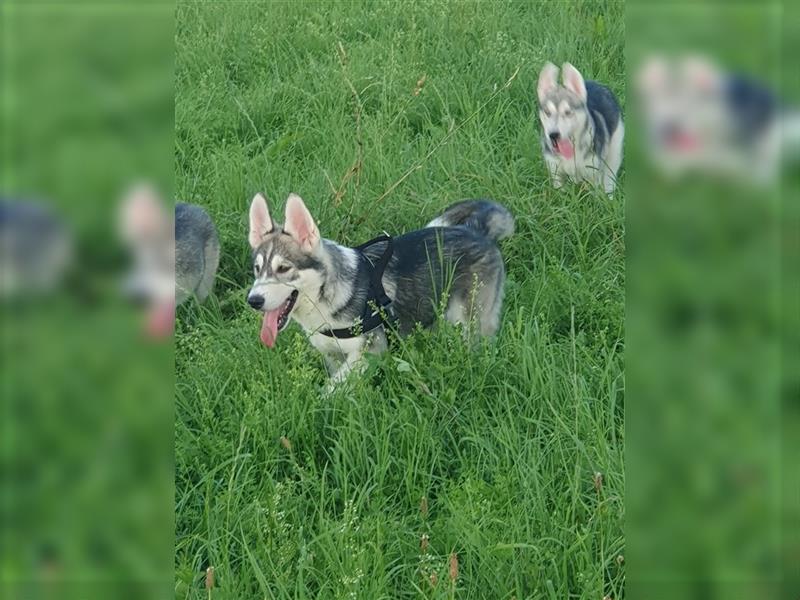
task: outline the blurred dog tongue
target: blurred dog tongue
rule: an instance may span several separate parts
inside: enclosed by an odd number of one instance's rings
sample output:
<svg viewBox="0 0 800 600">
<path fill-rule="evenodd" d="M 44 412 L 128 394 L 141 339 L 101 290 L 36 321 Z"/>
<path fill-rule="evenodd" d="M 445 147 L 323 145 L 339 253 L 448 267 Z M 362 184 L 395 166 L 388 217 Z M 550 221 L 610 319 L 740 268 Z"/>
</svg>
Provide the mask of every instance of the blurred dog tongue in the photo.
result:
<svg viewBox="0 0 800 600">
<path fill-rule="evenodd" d="M 700 147 L 699 140 L 695 137 L 686 133 L 676 133 L 670 138 L 669 143 L 676 150 L 684 152 L 691 152 L 696 150 Z"/>
<path fill-rule="evenodd" d="M 568 159 L 573 158 L 574 154 L 574 150 L 573 146 L 569 140 L 565 139 L 559 139 L 556 143 L 556 148 L 559 154 Z"/>
<path fill-rule="evenodd" d="M 279 308 L 265 313 L 260 334 L 260 338 L 263 344 L 271 348 L 274 346 L 278 333 L 278 320 L 281 310 L 280 306 Z"/>
<path fill-rule="evenodd" d="M 156 304 L 151 307 L 147 316 L 146 329 L 148 335 L 153 338 L 158 339 L 162 339 L 172 334 L 174 330 L 175 318 L 175 305 L 173 301 L 164 301 Z"/>
</svg>

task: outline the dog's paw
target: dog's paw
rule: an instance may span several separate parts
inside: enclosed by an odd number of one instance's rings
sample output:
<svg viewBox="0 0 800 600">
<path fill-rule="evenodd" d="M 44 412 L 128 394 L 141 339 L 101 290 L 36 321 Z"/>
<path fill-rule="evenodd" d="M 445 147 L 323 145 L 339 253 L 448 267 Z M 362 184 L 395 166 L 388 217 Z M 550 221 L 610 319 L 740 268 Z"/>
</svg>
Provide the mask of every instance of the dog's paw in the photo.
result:
<svg viewBox="0 0 800 600">
<path fill-rule="evenodd" d="M 338 387 L 338 382 L 330 378 L 322 387 L 320 392 L 322 399 L 327 399 L 331 397 L 337 391 Z"/>
<path fill-rule="evenodd" d="M 322 398 L 328 398 L 330 397 L 347 385 L 347 374 L 341 374 L 337 373 L 328 380 L 323 387 L 321 392 Z"/>
</svg>

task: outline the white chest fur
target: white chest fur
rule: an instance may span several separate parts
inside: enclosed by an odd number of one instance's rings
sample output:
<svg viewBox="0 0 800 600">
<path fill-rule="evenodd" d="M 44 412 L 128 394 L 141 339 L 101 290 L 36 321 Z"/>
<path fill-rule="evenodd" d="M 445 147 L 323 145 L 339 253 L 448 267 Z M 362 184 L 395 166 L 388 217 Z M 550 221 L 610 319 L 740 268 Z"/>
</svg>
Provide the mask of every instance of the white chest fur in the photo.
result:
<svg viewBox="0 0 800 600">
<path fill-rule="evenodd" d="M 547 154 L 545 158 L 551 173 L 554 178 L 562 178 L 566 177 L 573 182 L 587 181 L 598 185 L 602 180 L 602 171 L 600 158 L 593 153 L 588 153 L 576 148 L 574 156 L 568 159 L 560 155 L 551 154 Z"/>
<path fill-rule="evenodd" d="M 590 145 L 578 145 L 572 158 L 568 159 L 558 154 L 545 153 L 545 159 L 554 187 L 558 188 L 568 179 L 574 182 L 585 181 L 600 186 L 610 195 L 614 192 L 616 185 L 616 177 L 622 161 L 623 153 L 624 125 L 621 120 L 603 150 L 602 155 L 598 155 L 593 152 Z"/>
</svg>

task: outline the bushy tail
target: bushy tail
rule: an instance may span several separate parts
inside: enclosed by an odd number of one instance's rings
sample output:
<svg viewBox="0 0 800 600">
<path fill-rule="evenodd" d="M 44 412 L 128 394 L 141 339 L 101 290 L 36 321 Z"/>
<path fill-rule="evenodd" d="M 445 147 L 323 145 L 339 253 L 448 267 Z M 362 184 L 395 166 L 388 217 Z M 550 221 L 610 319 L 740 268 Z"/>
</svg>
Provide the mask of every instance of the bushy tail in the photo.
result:
<svg viewBox="0 0 800 600">
<path fill-rule="evenodd" d="M 503 206 L 490 200 L 464 200 L 451 205 L 440 215 L 427 224 L 426 227 L 448 227 L 463 226 L 478 232 L 490 239 L 496 241 L 509 237 L 514 233 L 514 219 L 510 212 Z"/>
</svg>

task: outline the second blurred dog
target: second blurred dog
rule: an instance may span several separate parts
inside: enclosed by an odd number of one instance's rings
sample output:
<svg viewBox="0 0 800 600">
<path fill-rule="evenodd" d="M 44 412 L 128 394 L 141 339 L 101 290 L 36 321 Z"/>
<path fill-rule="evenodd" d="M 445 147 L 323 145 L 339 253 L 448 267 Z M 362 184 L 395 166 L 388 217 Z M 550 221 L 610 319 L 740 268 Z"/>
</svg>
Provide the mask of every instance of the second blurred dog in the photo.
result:
<svg viewBox="0 0 800 600">
<path fill-rule="evenodd" d="M 637 71 L 637 99 L 646 130 L 646 147 L 655 166 L 670 178 L 696 173 L 762 185 L 774 183 L 780 172 L 781 161 L 796 156 L 800 134 L 798 111 L 785 105 L 773 90 L 758 78 L 725 70 L 709 56 L 692 53 L 674 57 L 655 55 L 646 58 Z"/>
<path fill-rule="evenodd" d="M 220 246 L 215 226 L 204 209 L 196 205 L 181 203 L 176 204 L 173 215 L 169 214 L 152 188 L 142 186 L 132 191 L 122 205 L 121 226 L 122 234 L 133 256 L 133 269 L 124 282 L 124 295 L 143 304 L 146 308 L 148 333 L 157 337 L 169 335 L 174 328 L 175 307 L 193 296 L 202 303 L 212 290 L 220 256 Z"/>
</svg>

